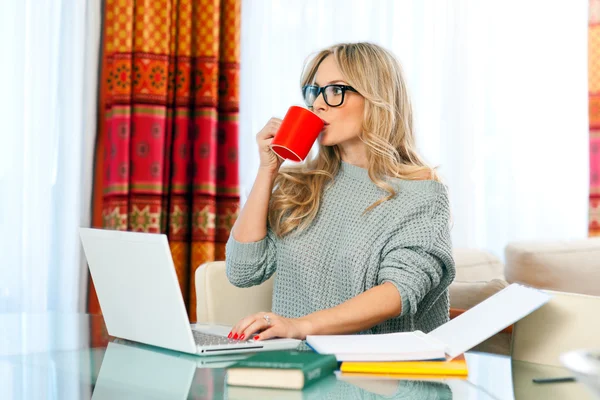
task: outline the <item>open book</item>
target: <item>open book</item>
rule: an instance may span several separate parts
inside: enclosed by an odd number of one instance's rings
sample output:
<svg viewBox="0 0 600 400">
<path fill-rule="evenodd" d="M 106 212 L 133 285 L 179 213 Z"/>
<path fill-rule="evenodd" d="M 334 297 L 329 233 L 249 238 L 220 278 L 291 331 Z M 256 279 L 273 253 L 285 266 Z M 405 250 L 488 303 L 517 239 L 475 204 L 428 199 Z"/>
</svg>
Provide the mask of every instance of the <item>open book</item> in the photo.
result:
<svg viewBox="0 0 600 400">
<path fill-rule="evenodd" d="M 462 314 L 427 334 L 419 331 L 384 334 L 362 335 L 309 335 L 306 339 L 307 344 L 317 352 L 323 354 L 335 354 L 338 361 L 395 361 L 451 359 L 465 352 L 534 311 L 550 300 L 551 295 L 543 291 L 518 284 L 512 284 L 499 292 Z"/>
</svg>

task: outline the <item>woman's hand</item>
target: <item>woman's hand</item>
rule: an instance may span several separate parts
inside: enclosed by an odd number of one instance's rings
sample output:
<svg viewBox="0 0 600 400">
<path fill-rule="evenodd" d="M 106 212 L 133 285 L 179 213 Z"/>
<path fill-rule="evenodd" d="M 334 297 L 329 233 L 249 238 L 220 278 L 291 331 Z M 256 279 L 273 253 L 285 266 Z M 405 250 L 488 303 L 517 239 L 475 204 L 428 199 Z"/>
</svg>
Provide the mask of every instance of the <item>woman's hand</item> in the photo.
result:
<svg viewBox="0 0 600 400">
<path fill-rule="evenodd" d="M 255 340 L 263 340 L 277 337 L 282 338 L 291 338 L 304 340 L 309 331 L 310 327 L 308 321 L 301 319 L 297 319 L 285 318 L 269 312 L 260 312 L 244 318 L 234 326 L 228 336 L 232 339 L 246 340 L 251 338 Z"/>
<path fill-rule="evenodd" d="M 276 173 L 279 169 L 283 161 L 270 147 L 270 145 L 282 122 L 282 120 L 277 118 L 271 118 L 261 131 L 257 134 L 256 139 L 259 150 L 260 162 L 260 168 L 266 170 L 271 173 Z"/>
</svg>

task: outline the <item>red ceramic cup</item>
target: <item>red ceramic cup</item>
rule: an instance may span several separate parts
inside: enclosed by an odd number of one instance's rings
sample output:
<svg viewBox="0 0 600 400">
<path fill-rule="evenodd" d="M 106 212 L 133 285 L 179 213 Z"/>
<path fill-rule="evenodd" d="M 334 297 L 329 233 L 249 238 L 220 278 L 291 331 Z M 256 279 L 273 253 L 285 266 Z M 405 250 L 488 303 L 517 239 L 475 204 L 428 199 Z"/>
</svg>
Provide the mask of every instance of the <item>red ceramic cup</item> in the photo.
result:
<svg viewBox="0 0 600 400">
<path fill-rule="evenodd" d="M 324 125 L 324 121 L 315 114 L 307 109 L 297 106 L 292 106 L 286 114 L 279 129 L 274 138 L 271 144 L 271 149 L 283 159 L 299 162 L 303 161 L 309 153 L 312 146 L 316 140 Z"/>
</svg>

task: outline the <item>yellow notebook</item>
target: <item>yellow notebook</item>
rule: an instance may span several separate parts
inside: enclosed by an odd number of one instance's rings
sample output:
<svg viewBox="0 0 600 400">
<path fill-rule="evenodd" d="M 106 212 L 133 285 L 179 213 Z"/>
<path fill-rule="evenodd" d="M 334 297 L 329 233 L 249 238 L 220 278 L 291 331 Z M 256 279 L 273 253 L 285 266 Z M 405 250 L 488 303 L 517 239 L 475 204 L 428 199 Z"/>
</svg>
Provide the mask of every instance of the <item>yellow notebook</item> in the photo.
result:
<svg viewBox="0 0 600 400">
<path fill-rule="evenodd" d="M 441 382 L 449 380 L 468 380 L 468 375 L 439 375 L 409 374 L 377 373 L 363 373 L 343 372 L 339 372 L 336 378 L 355 384 L 355 382 L 371 381 L 380 383 L 388 380 L 391 381 L 407 380 L 414 381 L 426 381 Z"/>
<path fill-rule="evenodd" d="M 463 354 L 450 361 L 413 361 L 391 362 L 342 362 L 340 370 L 345 373 L 362 373 L 379 374 L 426 375 L 467 376 L 468 372 L 467 363 Z"/>
</svg>

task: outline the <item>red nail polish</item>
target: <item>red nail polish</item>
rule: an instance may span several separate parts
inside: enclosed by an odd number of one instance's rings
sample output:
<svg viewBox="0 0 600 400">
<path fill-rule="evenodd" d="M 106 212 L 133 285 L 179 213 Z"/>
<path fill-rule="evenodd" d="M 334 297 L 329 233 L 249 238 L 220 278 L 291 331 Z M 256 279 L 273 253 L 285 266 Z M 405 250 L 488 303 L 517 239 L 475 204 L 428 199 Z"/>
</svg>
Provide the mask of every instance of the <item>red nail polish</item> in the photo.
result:
<svg viewBox="0 0 600 400">
<path fill-rule="evenodd" d="M 242 334 L 239 338 L 239 340 L 243 340 L 245 338 L 245 334 Z"/>
<path fill-rule="evenodd" d="M 232 333 L 231 331 L 228 335 L 228 338 L 232 338 Z"/>
<path fill-rule="evenodd" d="M 234 334 L 233 339 L 235 339 L 233 340 L 238 339 L 238 334 L 236 334 L 238 333 Z"/>
<path fill-rule="evenodd" d="M 259 336 L 257 335 L 256 336 L 255 335 L 253 339 L 255 340 L 258 340 L 259 338 Z"/>
</svg>

